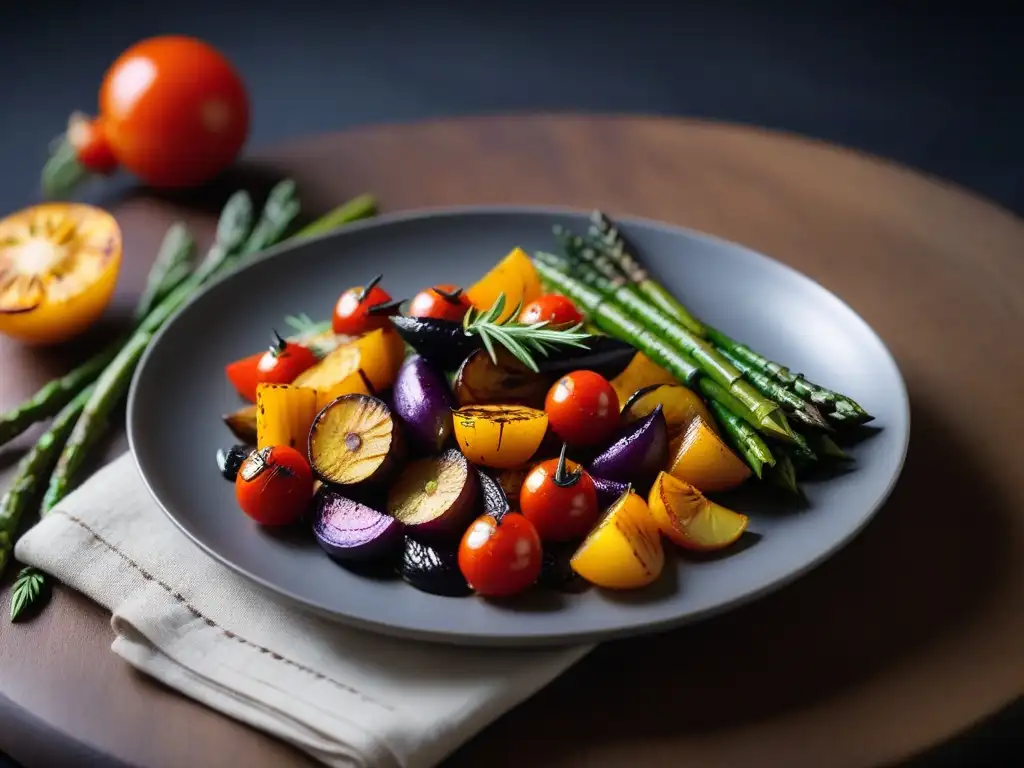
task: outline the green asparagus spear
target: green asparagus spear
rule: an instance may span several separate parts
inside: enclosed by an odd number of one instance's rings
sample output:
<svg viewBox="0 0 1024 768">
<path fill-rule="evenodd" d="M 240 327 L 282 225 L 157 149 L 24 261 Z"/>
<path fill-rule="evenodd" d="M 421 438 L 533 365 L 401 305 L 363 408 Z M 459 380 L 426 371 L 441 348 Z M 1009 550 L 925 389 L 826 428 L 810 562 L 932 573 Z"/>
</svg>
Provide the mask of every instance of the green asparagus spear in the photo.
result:
<svg viewBox="0 0 1024 768">
<path fill-rule="evenodd" d="M 15 478 L 0 501 L 0 576 L 2 576 L 12 550 L 17 530 L 23 515 L 37 503 L 44 483 L 56 464 L 62 448 L 92 392 L 91 385 L 79 391 L 77 396 L 61 410 L 48 430 L 39 438 L 34 447 L 23 456 L 18 466 Z"/>
<path fill-rule="evenodd" d="M 627 279 L 638 287 L 639 292 L 653 304 L 667 314 L 674 317 L 686 328 L 698 336 L 704 337 L 704 325 L 695 317 L 659 283 L 651 278 L 619 231 L 605 215 L 599 211 L 595 211 L 591 214 L 590 241 L 615 261 Z"/>
<path fill-rule="evenodd" d="M 710 340 L 716 347 L 727 350 L 769 376 L 790 387 L 796 394 L 818 406 L 830 406 L 828 416 L 838 423 L 864 424 L 873 419 L 860 405 L 846 396 L 815 384 L 798 375 L 792 374 L 786 367 L 769 360 L 717 330 L 700 322 L 674 297 L 650 276 L 608 217 L 596 210 L 591 217 L 590 237 L 583 241 L 608 257 L 623 275 L 636 286 L 638 292 L 697 336 Z"/>
<path fill-rule="evenodd" d="M 851 461 L 854 459 L 848 454 L 828 435 L 821 433 L 807 433 L 806 439 L 809 446 L 816 454 L 822 457 L 840 461 Z"/>
<path fill-rule="evenodd" d="M 614 280 L 609 279 L 591 264 L 579 258 L 572 266 L 572 275 L 624 310 L 654 335 L 662 339 L 695 363 L 704 375 L 716 381 L 743 405 L 743 414 L 755 428 L 781 439 L 792 439 L 792 432 L 784 413 L 778 404 L 760 393 L 726 360 L 707 342 L 686 329 L 674 319 L 655 307 L 621 276 Z"/>
<path fill-rule="evenodd" d="M 348 223 L 374 216 L 377 211 L 377 202 L 373 196 L 366 194 L 359 196 L 336 208 L 299 230 L 293 237 L 298 238 L 305 238 L 323 234 Z"/>
<path fill-rule="evenodd" d="M 651 333 L 618 307 L 607 301 L 598 293 L 565 273 L 566 262 L 557 255 L 540 252 L 535 255 L 534 264 L 542 281 L 552 289 L 572 299 L 592 323 L 608 335 L 629 342 L 642 351 L 656 363 L 671 373 L 681 382 L 692 387 L 699 374 L 699 368 L 685 355 L 679 353 Z"/>
<path fill-rule="evenodd" d="M 798 469 L 803 469 L 812 464 L 818 461 L 818 456 L 809 443 L 806 436 L 802 433 L 796 432 L 794 442 L 789 446 L 794 464 Z"/>
<path fill-rule="evenodd" d="M 144 291 L 136 307 L 135 316 L 136 322 L 141 322 L 157 303 L 161 300 L 191 272 L 191 263 L 195 250 L 195 241 L 185 224 L 177 221 L 168 228 L 149 274 Z"/>
<path fill-rule="evenodd" d="M 773 484 L 795 495 L 803 495 L 797 482 L 796 469 L 794 462 L 785 446 L 777 446 L 775 451 L 776 465 L 769 470 L 769 478 Z"/>
<path fill-rule="evenodd" d="M 722 427 L 726 440 L 734 450 L 741 455 L 754 472 L 758 478 L 762 478 L 765 465 L 773 468 L 776 464 L 776 458 L 765 442 L 755 430 L 720 401 L 709 399 L 709 406 L 716 419 Z M 710 383 L 715 386 L 714 382 Z"/>
<path fill-rule="evenodd" d="M 274 186 L 268 196 L 258 220 L 244 243 L 231 258 L 236 259 L 264 250 L 280 241 L 298 214 L 300 206 L 295 194 L 296 190 L 294 181 L 287 179 Z"/>
<path fill-rule="evenodd" d="M 116 355 L 120 348 L 122 341 L 110 345 L 64 376 L 50 381 L 32 396 L 5 413 L 0 414 L 0 445 L 7 443 L 22 433 L 33 424 L 55 415 L 74 398 L 81 389 L 94 381 Z"/>
<path fill-rule="evenodd" d="M 744 375 L 753 387 L 782 406 L 788 413 L 798 420 L 809 426 L 820 429 L 831 430 L 831 427 L 815 406 L 767 375 L 723 349 L 718 349 L 719 353 Z"/>
</svg>

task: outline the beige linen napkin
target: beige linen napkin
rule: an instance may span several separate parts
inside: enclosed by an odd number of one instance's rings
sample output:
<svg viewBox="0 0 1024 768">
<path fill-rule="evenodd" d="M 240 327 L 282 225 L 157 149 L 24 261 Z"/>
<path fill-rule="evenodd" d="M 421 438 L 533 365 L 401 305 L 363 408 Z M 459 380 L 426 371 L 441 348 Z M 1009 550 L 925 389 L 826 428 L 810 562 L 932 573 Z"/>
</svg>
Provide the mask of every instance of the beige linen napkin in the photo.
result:
<svg viewBox="0 0 1024 768">
<path fill-rule="evenodd" d="M 96 474 L 20 540 L 15 553 L 20 561 L 43 569 L 110 610 L 116 636 L 111 649 L 134 666 L 193 699 L 291 743 L 330 766 L 432 766 L 497 717 L 538 690 L 585 654 L 590 648 L 512 651 L 472 650 L 393 639 L 346 628 L 308 614 L 258 588 L 201 552 L 166 518 L 145 488 L 129 453 Z"/>
</svg>

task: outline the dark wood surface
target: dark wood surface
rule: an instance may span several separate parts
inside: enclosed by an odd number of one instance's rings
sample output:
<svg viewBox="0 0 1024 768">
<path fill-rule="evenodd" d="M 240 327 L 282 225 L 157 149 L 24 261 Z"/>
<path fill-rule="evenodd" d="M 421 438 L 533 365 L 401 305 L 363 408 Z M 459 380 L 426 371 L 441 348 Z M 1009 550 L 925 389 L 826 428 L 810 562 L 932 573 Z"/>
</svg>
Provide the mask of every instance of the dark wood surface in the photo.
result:
<svg viewBox="0 0 1024 768">
<path fill-rule="evenodd" d="M 313 213 L 364 190 L 377 193 L 386 210 L 463 203 L 546 203 L 600 208 L 692 226 L 754 247 L 803 271 L 842 297 L 880 333 L 900 363 L 912 398 L 912 438 L 905 471 L 890 501 L 859 539 L 816 571 L 771 597 L 710 621 L 657 637 L 608 644 L 457 752 L 450 765 L 655 766 L 851 766 L 893 761 L 937 743 L 1007 703 L 1024 690 L 1024 487 L 1017 478 L 1024 421 L 1018 398 L 1024 379 L 1024 348 L 1016 337 L 1024 323 L 1024 222 L 980 198 L 882 161 L 795 137 L 713 124 L 662 120 L 522 117 L 460 120 L 383 127 L 309 139 L 254 158 L 248 180 L 291 174 Z M 77 594 L 58 588 L 48 612 L 27 625 L 0 624 L 0 749 L 30 765 L 51 765 L 53 753 L 76 741 L 112 759 L 147 766 L 274 766 L 307 764 L 296 752 L 143 678 L 110 653 L 109 616 Z M 128 313 L 165 226 L 181 214 L 208 235 L 211 218 L 193 205 L 214 209 L 237 180 L 227 180 L 196 202 L 128 195 L 113 206 L 125 232 L 126 260 L 113 318 Z M 74 351 L 30 352 L 6 341 L 0 343 L 0 408 L 11 405 L 67 365 Z M 4 451 L 0 464 L 13 462 L 17 452 Z"/>
</svg>

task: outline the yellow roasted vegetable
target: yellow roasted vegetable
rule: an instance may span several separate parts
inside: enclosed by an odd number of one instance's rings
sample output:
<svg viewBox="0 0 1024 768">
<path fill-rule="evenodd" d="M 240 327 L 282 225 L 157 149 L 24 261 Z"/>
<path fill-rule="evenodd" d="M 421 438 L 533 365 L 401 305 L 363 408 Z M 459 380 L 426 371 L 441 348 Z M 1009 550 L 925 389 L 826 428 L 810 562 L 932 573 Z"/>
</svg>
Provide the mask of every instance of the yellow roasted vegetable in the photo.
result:
<svg viewBox="0 0 1024 768">
<path fill-rule="evenodd" d="M 465 294 L 475 308 L 481 311 L 487 311 L 495 302 L 500 294 L 504 294 L 506 302 L 504 311 L 498 320 L 503 320 L 511 316 L 519 305 L 523 305 L 541 296 L 542 289 L 539 277 L 530 258 L 522 249 L 517 247 L 513 250 L 486 275 L 466 290 Z"/>
<path fill-rule="evenodd" d="M 571 558 L 571 568 L 587 581 L 598 586 L 613 589 L 631 589 L 649 585 L 659 577 L 664 567 L 665 557 L 658 527 L 645 501 L 630 489 L 611 505 L 596 527 L 590 533 Z"/>
<path fill-rule="evenodd" d="M 650 511 L 663 534 L 683 548 L 700 551 L 711 551 L 721 549 L 735 542 L 746 529 L 749 522 L 747 516 L 733 511 L 707 499 L 695 487 L 661 471 L 652 487 L 648 497 Z"/>
<path fill-rule="evenodd" d="M 698 417 L 692 420 L 683 436 L 674 441 L 670 449 L 670 474 L 706 493 L 724 491 L 737 487 L 751 476 L 752 472 L 748 465 L 740 459 L 716 433 L 704 419 Z"/>
<path fill-rule="evenodd" d="M 318 412 L 317 390 L 293 385 L 260 383 L 257 389 L 257 448 L 261 449 L 269 446 L 286 445 L 305 453 L 311 426 Z"/>
</svg>

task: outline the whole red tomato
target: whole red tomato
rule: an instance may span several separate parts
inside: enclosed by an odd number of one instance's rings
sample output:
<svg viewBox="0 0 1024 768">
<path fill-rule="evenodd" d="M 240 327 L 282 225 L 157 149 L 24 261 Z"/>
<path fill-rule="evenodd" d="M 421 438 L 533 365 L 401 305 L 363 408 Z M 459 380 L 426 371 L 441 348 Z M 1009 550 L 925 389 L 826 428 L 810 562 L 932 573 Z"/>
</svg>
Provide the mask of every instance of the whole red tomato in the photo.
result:
<svg viewBox="0 0 1024 768">
<path fill-rule="evenodd" d="M 591 476 L 579 466 L 566 460 L 566 448 L 564 444 L 560 458 L 543 461 L 536 465 L 525 478 L 519 497 L 520 511 L 534 526 L 543 541 L 562 542 L 580 539 L 587 535 L 599 519 L 600 513 L 596 490 Z"/>
<path fill-rule="evenodd" d="M 467 529 L 461 541 L 458 552 L 459 567 L 468 584 L 480 595 L 494 597 L 507 596 L 523 591 L 537 580 L 542 566 L 542 549 L 540 537 L 529 520 L 517 513 L 507 513 L 499 519 L 490 515 L 482 515 Z"/>
<path fill-rule="evenodd" d="M 284 445 L 267 447 L 249 454 L 239 469 L 235 482 L 236 498 L 243 512 L 260 524 L 270 526 L 286 525 L 297 521 L 305 512 L 313 495 L 313 476 L 309 463 L 303 455 L 293 448 Z"/>
<path fill-rule="evenodd" d="M 432 287 L 421 292 L 412 299 L 407 314 L 412 317 L 431 318 L 446 320 L 454 322 L 461 322 L 472 305 L 461 289 L 453 285 L 445 284 Z"/>
<path fill-rule="evenodd" d="M 210 180 L 233 162 L 248 136 L 250 116 L 249 99 L 242 79 L 224 55 L 200 39 L 172 35 L 146 39 L 125 50 L 107 72 L 99 92 L 99 114 L 92 122 L 73 116 L 66 139 L 77 161 L 89 171 L 106 174 L 119 164 L 154 188 L 194 187 Z M 57 156 L 44 172 L 44 185 L 53 194 L 61 193 L 62 180 L 69 177 L 57 174 Z"/>
<path fill-rule="evenodd" d="M 532 324 L 547 320 L 551 326 L 574 325 L 582 322 L 583 318 L 573 302 L 568 298 L 560 294 L 544 294 L 526 305 L 522 310 L 519 317 L 521 323 Z"/>
<path fill-rule="evenodd" d="M 391 296 L 378 285 L 383 275 L 378 275 L 365 285 L 351 288 L 342 293 L 336 303 L 333 314 L 332 327 L 335 333 L 355 336 L 389 325 L 388 317 L 395 309 L 391 304 Z"/>
<path fill-rule="evenodd" d="M 287 341 L 275 332 L 276 343 L 260 357 L 256 367 L 257 371 L 256 378 L 259 383 L 289 384 L 301 373 L 319 362 L 317 356 L 308 348 L 300 344 Z"/>
<path fill-rule="evenodd" d="M 563 376 L 552 386 L 547 395 L 545 405 L 550 427 L 560 439 L 572 445 L 596 445 L 611 437 L 619 423 L 620 415 L 618 398 L 613 386 L 603 377 L 594 371 L 578 370 Z"/>
</svg>

